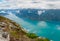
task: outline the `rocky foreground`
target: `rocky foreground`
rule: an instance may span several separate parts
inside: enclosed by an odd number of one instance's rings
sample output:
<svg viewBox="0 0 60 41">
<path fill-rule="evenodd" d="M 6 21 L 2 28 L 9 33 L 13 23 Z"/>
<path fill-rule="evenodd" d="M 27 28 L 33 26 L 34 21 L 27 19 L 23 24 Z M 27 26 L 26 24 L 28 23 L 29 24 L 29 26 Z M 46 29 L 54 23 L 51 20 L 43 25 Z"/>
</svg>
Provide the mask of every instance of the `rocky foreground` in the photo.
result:
<svg viewBox="0 0 60 41">
<path fill-rule="evenodd" d="M 28 33 L 22 28 L 21 27 L 20 25 L 19 25 L 15 22 L 11 20 L 10 20 L 7 18 L 0 16 L 0 41 L 51 41 L 49 39 L 40 37 L 33 33 Z"/>
</svg>

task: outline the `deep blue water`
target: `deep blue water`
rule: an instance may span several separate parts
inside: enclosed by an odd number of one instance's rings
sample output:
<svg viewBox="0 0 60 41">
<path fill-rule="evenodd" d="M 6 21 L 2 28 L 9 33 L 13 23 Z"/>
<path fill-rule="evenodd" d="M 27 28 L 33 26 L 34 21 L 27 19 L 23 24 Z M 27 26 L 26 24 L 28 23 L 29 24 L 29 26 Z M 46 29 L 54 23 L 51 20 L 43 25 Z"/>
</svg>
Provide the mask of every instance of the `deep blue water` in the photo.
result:
<svg viewBox="0 0 60 41">
<path fill-rule="evenodd" d="M 60 10 L 39 10 L 43 12 L 39 12 L 43 14 L 38 14 L 38 9 L 34 10 L 36 9 L 30 9 L 32 10 L 28 9 L 23 9 L 19 10 L 17 9 L 15 10 L 0 10 L 0 16 L 1 15 L 6 17 L 16 22 L 21 25 L 21 27 L 28 31 L 29 32 L 37 34 L 38 36 L 45 37 L 51 40 L 56 41 L 60 41 Z M 2 12 L 1 11 L 6 11 L 4 13 Z"/>
</svg>

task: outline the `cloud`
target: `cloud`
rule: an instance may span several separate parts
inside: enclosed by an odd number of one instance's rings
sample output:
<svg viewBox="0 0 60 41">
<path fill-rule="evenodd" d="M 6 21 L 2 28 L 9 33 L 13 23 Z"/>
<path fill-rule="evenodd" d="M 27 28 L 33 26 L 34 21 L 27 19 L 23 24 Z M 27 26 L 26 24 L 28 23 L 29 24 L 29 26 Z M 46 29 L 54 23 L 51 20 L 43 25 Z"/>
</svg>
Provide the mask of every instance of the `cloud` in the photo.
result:
<svg viewBox="0 0 60 41">
<path fill-rule="evenodd" d="M 0 11 L 0 13 L 7 13 L 4 11 Z"/>
<path fill-rule="evenodd" d="M 60 9 L 60 1 L 58 0 L 5 0 L 1 2 L 0 3 L 0 9 L 11 9 L 24 8 L 29 8 L 42 9 Z"/>
<path fill-rule="evenodd" d="M 42 27 L 46 27 L 47 25 L 48 24 L 44 21 L 40 21 L 37 25 L 37 26 Z"/>
<path fill-rule="evenodd" d="M 52 41 L 54 40 L 49 40 Z"/>
<path fill-rule="evenodd" d="M 42 11 L 38 11 L 38 15 L 40 15 L 46 11 L 44 10 Z"/>
<path fill-rule="evenodd" d="M 56 25 L 57 28 L 55 29 L 60 30 L 60 25 Z"/>
</svg>

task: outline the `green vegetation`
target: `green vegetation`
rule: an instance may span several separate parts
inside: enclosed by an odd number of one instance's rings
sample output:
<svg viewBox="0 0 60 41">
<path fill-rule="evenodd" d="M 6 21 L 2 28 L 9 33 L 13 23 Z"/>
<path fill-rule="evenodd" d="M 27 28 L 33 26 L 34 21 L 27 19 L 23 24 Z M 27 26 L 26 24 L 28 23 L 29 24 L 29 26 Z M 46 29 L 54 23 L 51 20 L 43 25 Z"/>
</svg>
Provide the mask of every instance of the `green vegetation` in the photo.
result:
<svg viewBox="0 0 60 41">
<path fill-rule="evenodd" d="M 13 36 L 13 37 L 18 39 L 19 37 L 20 39 L 20 35 L 18 35 L 17 31 L 10 31 L 10 35 Z"/>
<path fill-rule="evenodd" d="M 36 34 L 32 33 L 27 33 L 26 35 L 30 38 L 32 38 L 33 39 L 38 37 Z"/>
</svg>

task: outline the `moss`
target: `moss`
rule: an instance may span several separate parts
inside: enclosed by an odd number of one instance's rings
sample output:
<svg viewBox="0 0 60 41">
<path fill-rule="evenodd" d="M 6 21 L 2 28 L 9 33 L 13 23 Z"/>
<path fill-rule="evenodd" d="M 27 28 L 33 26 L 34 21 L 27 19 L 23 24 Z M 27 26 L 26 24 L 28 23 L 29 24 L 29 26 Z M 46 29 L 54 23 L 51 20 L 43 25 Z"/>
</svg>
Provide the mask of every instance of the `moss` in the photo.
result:
<svg viewBox="0 0 60 41">
<path fill-rule="evenodd" d="M 17 35 L 19 34 L 15 31 L 10 31 L 10 35 L 13 36 L 13 37 L 19 39 L 17 38 L 21 38 L 19 36 L 21 35 Z"/>
<path fill-rule="evenodd" d="M 30 38 L 32 38 L 33 39 L 38 37 L 36 34 L 32 33 L 27 33 L 26 35 Z"/>
</svg>

